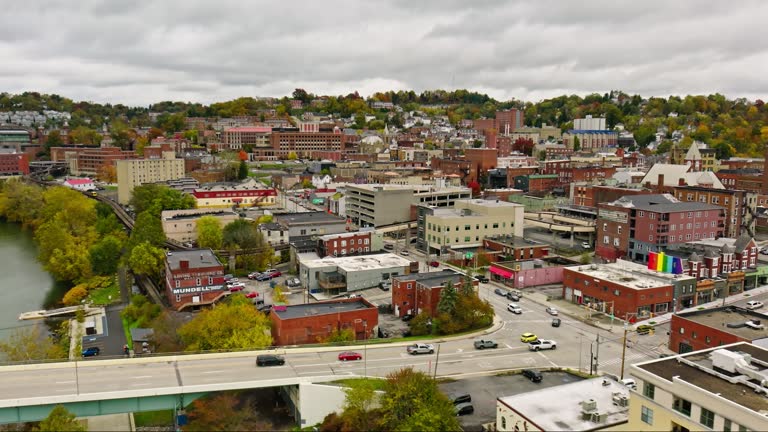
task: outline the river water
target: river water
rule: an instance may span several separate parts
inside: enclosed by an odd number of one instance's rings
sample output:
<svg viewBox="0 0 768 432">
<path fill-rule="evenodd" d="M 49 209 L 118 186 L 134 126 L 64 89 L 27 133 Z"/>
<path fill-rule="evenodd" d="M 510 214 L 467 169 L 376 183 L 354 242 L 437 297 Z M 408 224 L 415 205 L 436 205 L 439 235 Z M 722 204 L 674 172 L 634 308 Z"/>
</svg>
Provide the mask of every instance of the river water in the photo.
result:
<svg viewBox="0 0 768 432">
<path fill-rule="evenodd" d="M 66 287 L 56 283 L 37 260 L 37 249 L 32 238 L 32 233 L 21 229 L 20 225 L 0 221 L 0 340 L 5 340 L 10 335 L 14 328 L 41 323 L 41 321 L 19 321 L 18 316 L 23 312 L 33 311 L 55 306 L 66 291 Z"/>
</svg>

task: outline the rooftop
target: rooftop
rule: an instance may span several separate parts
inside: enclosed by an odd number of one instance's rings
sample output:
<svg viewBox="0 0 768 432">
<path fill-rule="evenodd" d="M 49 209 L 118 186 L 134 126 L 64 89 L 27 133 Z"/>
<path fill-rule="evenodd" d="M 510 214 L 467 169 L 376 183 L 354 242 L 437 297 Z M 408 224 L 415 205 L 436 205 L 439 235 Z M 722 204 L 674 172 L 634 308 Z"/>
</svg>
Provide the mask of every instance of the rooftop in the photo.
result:
<svg viewBox="0 0 768 432">
<path fill-rule="evenodd" d="M 543 243 L 531 239 L 527 239 L 522 237 L 518 237 L 510 235 L 495 235 L 493 236 L 486 236 L 485 240 L 490 240 L 501 243 L 506 246 L 515 247 L 547 247 L 550 245 Z"/>
<path fill-rule="evenodd" d="M 230 183 L 208 184 L 197 189 L 196 192 L 221 191 L 240 191 L 257 190 L 272 189 L 253 179 L 251 179 L 242 183 Z"/>
<path fill-rule="evenodd" d="M 666 273 L 661 273 L 647 269 L 647 266 L 619 259 L 616 263 L 602 264 L 592 264 L 567 267 L 567 269 L 589 277 L 602 279 L 611 281 L 632 289 L 642 289 L 657 288 L 671 285 L 675 281 L 690 279 L 692 281 L 696 279 L 692 277 L 684 275 L 678 275 Z"/>
<path fill-rule="evenodd" d="M 607 379 L 594 378 L 520 394 L 512 396 L 498 398 L 498 402 L 508 407 L 534 423 L 540 430 L 553 431 L 582 431 L 593 430 L 628 421 L 629 406 L 614 405 L 614 398 L 623 399 L 629 396 L 629 389 L 613 380 Z M 594 401 L 596 406 L 595 412 L 607 415 L 604 422 L 596 422 L 591 419 L 584 419 L 585 406 L 587 401 Z"/>
<path fill-rule="evenodd" d="M 765 338 L 768 343 L 768 328 L 764 324 L 762 329 L 755 329 L 744 325 L 745 322 L 755 320 L 764 321 L 768 318 L 766 315 L 746 309 L 734 306 L 728 306 L 719 308 L 683 313 L 678 313 L 678 317 L 704 325 L 739 337 L 747 340 L 754 341 Z"/>
<path fill-rule="evenodd" d="M 465 275 L 450 269 L 444 269 L 439 271 L 420 273 L 414 273 L 403 275 L 394 276 L 393 279 L 413 281 L 424 283 L 431 283 L 435 281 L 443 282 L 458 277 L 459 279 L 465 277 Z"/>
<path fill-rule="evenodd" d="M 755 391 L 757 385 L 745 375 L 728 372 L 720 368 L 714 369 L 712 358 L 712 352 L 722 349 L 735 353 L 743 353 L 751 355 L 750 364 L 756 374 L 765 376 L 768 359 L 768 350 L 749 343 L 743 342 L 675 356 L 632 365 L 632 369 L 637 368 L 670 382 L 684 382 L 696 387 L 709 394 L 756 412 L 764 411 L 768 405 L 768 400 L 766 396 Z"/>
<path fill-rule="evenodd" d="M 291 305 L 287 305 L 285 310 L 280 311 L 276 309 L 271 310 L 273 314 L 277 314 L 282 319 L 291 319 L 341 313 L 374 308 L 374 306 L 359 298 L 353 299 L 345 299 L 314 303 Z"/>
<path fill-rule="evenodd" d="M 371 270 L 399 267 L 410 267 L 411 261 L 394 254 L 388 253 L 378 254 L 360 256 L 338 257 L 327 257 L 317 260 L 311 260 L 300 263 L 304 266 L 310 268 L 335 266 L 348 272 L 352 271 Z"/>
<path fill-rule="evenodd" d="M 280 214 L 273 215 L 274 220 L 282 224 L 288 225 L 314 223 L 312 224 L 329 223 L 346 223 L 346 219 L 321 211 L 315 212 L 294 213 Z"/>
<path fill-rule="evenodd" d="M 171 270 L 180 270 L 180 261 L 188 261 L 190 269 L 202 268 L 222 265 L 210 249 L 196 249 L 194 250 L 176 251 L 167 253 L 166 258 Z"/>
<path fill-rule="evenodd" d="M 624 196 L 615 201 L 609 203 L 609 205 L 627 208 L 634 208 L 641 210 L 664 213 L 671 213 L 689 211 L 714 210 L 721 210 L 722 208 L 716 205 L 697 202 L 686 202 L 680 201 L 669 194 L 655 194 L 651 195 L 638 195 Z"/>
<path fill-rule="evenodd" d="M 204 216 L 223 216 L 238 217 L 237 213 L 231 210 L 225 209 L 188 209 L 184 210 L 166 210 L 161 212 L 161 220 L 169 220 L 192 219 Z"/>
</svg>

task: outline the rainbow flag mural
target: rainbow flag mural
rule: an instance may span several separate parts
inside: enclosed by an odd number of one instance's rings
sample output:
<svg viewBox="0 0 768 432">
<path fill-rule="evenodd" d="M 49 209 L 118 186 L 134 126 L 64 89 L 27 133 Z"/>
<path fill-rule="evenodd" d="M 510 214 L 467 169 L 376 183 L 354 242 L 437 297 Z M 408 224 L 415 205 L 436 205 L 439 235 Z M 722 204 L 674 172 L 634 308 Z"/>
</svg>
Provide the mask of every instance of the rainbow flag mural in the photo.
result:
<svg viewBox="0 0 768 432">
<path fill-rule="evenodd" d="M 650 252 L 649 254 L 648 269 L 659 272 L 677 274 L 683 274 L 682 264 L 682 260 L 678 257 L 669 256 L 664 254 L 664 252 Z"/>
</svg>

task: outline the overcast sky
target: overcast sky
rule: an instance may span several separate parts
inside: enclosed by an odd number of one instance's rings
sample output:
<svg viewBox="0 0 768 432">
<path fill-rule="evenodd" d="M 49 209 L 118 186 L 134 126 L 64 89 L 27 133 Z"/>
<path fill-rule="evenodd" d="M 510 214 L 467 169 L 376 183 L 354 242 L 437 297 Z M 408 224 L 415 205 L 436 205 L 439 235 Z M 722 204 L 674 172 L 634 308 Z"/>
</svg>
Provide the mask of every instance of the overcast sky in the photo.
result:
<svg viewBox="0 0 768 432">
<path fill-rule="evenodd" d="M 243 96 L 285 96 L 298 87 L 317 94 L 346 94 L 356 90 L 365 96 L 377 91 L 465 88 L 486 93 L 500 100 L 515 98 L 531 102 L 566 93 L 586 94 L 617 89 L 649 96 L 721 93 L 729 97 L 766 98 L 768 94 L 768 46 L 765 33 L 768 1 L 645 0 L 619 1 L 383 0 L 315 1 L 145 0 L 0 0 L 0 91 L 16 93 L 29 90 L 58 94 L 78 100 L 143 105 L 167 99 L 208 103 Z"/>
</svg>

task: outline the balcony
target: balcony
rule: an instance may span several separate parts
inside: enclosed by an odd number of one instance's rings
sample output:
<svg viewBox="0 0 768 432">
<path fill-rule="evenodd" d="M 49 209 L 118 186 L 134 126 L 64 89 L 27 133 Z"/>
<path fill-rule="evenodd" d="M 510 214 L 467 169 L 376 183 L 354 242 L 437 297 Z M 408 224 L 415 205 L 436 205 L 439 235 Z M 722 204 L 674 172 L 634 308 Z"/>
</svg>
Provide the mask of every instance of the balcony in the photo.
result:
<svg viewBox="0 0 768 432">
<path fill-rule="evenodd" d="M 346 281 L 343 275 L 336 273 L 321 273 L 318 278 L 318 285 L 322 288 L 326 290 L 336 290 L 341 289 L 346 287 Z"/>
</svg>

